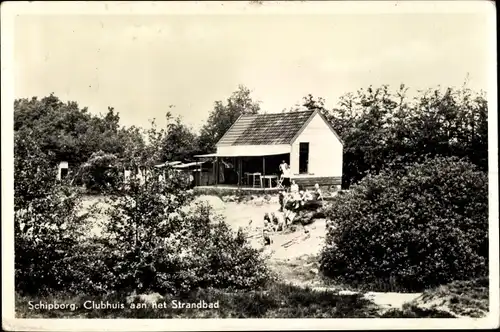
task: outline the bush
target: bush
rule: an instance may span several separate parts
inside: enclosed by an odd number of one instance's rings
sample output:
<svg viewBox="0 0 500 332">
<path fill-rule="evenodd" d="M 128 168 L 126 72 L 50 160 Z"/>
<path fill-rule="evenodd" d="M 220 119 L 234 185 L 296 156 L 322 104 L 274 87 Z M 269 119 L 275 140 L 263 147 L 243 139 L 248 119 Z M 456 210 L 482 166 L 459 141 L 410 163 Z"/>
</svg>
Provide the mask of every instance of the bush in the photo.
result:
<svg viewBox="0 0 500 332">
<path fill-rule="evenodd" d="M 100 152 L 93 153 L 87 162 L 80 166 L 79 177 L 87 189 L 92 192 L 107 192 L 116 190 L 121 185 L 123 174 L 121 174 L 118 163 L 118 159 L 115 155 L 98 151 Z"/>
<path fill-rule="evenodd" d="M 338 195 L 327 212 L 334 225 L 328 232 L 325 246 L 321 256 L 321 268 L 326 275 L 352 284 L 367 285 L 381 289 L 417 290 L 455 280 L 466 279 L 487 273 L 488 256 L 488 200 L 487 175 L 468 162 L 454 158 L 443 158 L 439 157 L 395 171 L 385 171 L 375 176 L 368 176 L 344 195 Z"/>
<path fill-rule="evenodd" d="M 165 181 L 158 181 L 158 176 L 153 172 L 143 185 L 135 179 L 131 179 L 129 186 L 118 196 L 113 198 L 108 214 L 110 218 L 105 234 L 107 245 L 105 260 L 108 274 L 114 277 L 107 281 L 110 289 L 121 290 L 126 289 L 139 292 L 154 291 L 165 293 L 184 293 L 199 288 L 253 288 L 263 283 L 269 275 L 258 252 L 250 247 L 242 233 L 233 234 L 226 224 L 218 217 L 213 215 L 210 207 L 198 204 L 193 210 L 184 208 L 192 201 L 192 195 L 186 189 L 186 183 L 178 177 L 166 177 Z"/>
<path fill-rule="evenodd" d="M 69 257 L 77 252 L 84 256 L 88 251 L 79 245 L 82 236 L 85 232 L 84 226 L 87 215 L 77 215 L 80 200 L 77 193 L 69 188 L 56 182 L 56 168 L 50 161 L 50 156 L 42 152 L 34 138 L 29 135 L 20 135 L 16 133 L 15 144 L 14 184 L 15 192 L 14 222 L 15 242 L 15 288 L 21 293 L 42 293 L 52 290 L 63 290 L 78 291 L 77 286 L 86 287 L 87 273 L 81 269 L 90 266 L 82 259 L 78 260 L 81 264 L 77 264 Z"/>
</svg>

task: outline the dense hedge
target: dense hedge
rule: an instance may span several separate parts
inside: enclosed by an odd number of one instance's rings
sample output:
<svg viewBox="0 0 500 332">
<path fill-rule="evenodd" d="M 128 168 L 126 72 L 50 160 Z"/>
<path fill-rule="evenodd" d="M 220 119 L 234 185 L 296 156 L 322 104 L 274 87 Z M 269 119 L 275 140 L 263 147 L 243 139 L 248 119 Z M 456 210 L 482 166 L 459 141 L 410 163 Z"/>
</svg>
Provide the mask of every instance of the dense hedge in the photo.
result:
<svg viewBox="0 0 500 332">
<path fill-rule="evenodd" d="M 321 268 L 326 275 L 349 283 L 369 285 L 381 289 L 418 290 L 427 287 L 480 275 L 486 273 L 488 257 L 488 198 L 487 175 L 465 160 L 438 157 L 395 171 L 387 171 L 375 176 L 368 176 L 346 193 L 339 195 L 326 213 L 333 223 L 327 234 L 326 245 L 321 254 Z"/>
</svg>

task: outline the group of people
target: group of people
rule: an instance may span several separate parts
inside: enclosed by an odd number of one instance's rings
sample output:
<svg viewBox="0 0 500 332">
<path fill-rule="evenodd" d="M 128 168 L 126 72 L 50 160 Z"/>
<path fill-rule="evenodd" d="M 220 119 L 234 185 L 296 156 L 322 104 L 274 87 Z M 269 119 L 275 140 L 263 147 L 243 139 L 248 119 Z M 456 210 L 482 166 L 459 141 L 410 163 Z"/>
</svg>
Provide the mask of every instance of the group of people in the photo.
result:
<svg viewBox="0 0 500 332">
<path fill-rule="evenodd" d="M 301 199 L 310 200 L 317 199 L 315 200 L 323 199 L 322 194 L 321 196 L 321 191 L 318 184 L 315 184 L 315 188 L 313 193 L 309 192 L 308 190 L 304 191 L 299 191 L 299 187 L 295 180 L 291 180 L 291 173 L 289 165 L 283 160 L 279 167 L 281 174 L 282 183 L 285 188 L 290 188 L 289 192 L 293 195 L 294 194 L 299 194 Z M 314 193 L 315 197 L 311 197 Z M 298 196 L 295 197 L 298 198 Z"/>
<path fill-rule="evenodd" d="M 271 237 L 271 233 L 284 230 L 286 226 L 286 221 L 284 217 L 280 215 L 276 215 L 272 212 L 270 216 L 268 213 L 265 213 L 264 218 L 263 236 L 265 244 L 266 245 L 270 245 L 272 242 Z"/>
<path fill-rule="evenodd" d="M 279 168 L 280 168 L 283 185 L 286 189 L 279 192 L 280 211 L 283 215 L 280 214 L 276 215 L 273 213 L 264 215 L 264 219 L 263 236 L 265 245 L 269 245 L 272 243 L 271 236 L 272 233 L 277 231 L 284 230 L 288 223 L 288 221 L 290 215 L 285 212 L 296 211 L 308 201 L 323 200 L 323 196 L 320 188 L 318 184 L 315 184 L 313 191 L 307 190 L 300 190 L 299 185 L 292 179 L 291 181 L 290 166 L 283 160 Z"/>
<path fill-rule="evenodd" d="M 320 187 L 316 183 L 313 192 L 307 189 L 304 191 L 299 191 L 299 187 L 293 179 L 292 181 L 289 192 L 285 191 L 281 191 L 279 194 L 280 207 L 280 211 L 284 211 L 289 203 L 294 208 L 292 209 L 297 209 L 308 201 L 318 201 L 323 200 L 323 196 Z"/>
</svg>

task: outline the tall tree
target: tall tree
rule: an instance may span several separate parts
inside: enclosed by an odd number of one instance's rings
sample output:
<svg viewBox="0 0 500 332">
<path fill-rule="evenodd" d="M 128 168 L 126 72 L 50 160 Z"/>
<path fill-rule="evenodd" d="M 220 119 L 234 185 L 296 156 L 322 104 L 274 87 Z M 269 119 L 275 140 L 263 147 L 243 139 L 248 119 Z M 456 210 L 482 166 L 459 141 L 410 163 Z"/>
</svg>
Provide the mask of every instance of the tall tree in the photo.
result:
<svg viewBox="0 0 500 332">
<path fill-rule="evenodd" d="M 163 141 L 162 154 L 162 161 L 185 160 L 189 160 L 198 151 L 197 142 L 197 137 L 193 130 L 185 124 L 182 121 L 180 117 L 173 117 L 170 112 L 167 115 L 167 127 L 166 134 Z"/>
<path fill-rule="evenodd" d="M 41 99 L 35 97 L 31 99 L 19 99 L 14 102 L 14 130 L 19 133 L 28 132 L 37 140 L 41 150 L 45 153 L 53 153 L 55 160 L 64 160 L 76 165 L 83 163 L 95 152 L 101 150 L 107 153 L 118 154 L 125 151 L 118 136 L 119 126 L 119 116 L 112 108 L 108 108 L 108 112 L 103 116 L 90 115 L 87 108 L 80 109 L 76 102 L 63 103 L 59 98 L 52 94 Z"/>
<path fill-rule="evenodd" d="M 260 110 L 260 102 L 254 101 L 251 97 L 251 92 L 247 87 L 240 85 L 236 91 L 228 98 L 225 104 L 221 101 L 216 101 L 213 110 L 210 114 L 206 124 L 202 127 L 199 138 L 199 145 L 200 151 L 208 153 L 215 151 L 215 145 L 218 141 L 237 119 L 241 114 L 257 114 Z"/>
<path fill-rule="evenodd" d="M 357 182 L 369 173 L 377 173 L 382 169 L 388 167 L 399 167 L 419 161 L 428 156 L 454 156 L 467 158 L 483 170 L 487 170 L 487 114 L 488 110 L 486 98 L 483 93 L 475 93 L 465 86 L 458 88 L 449 88 L 443 91 L 439 88 L 423 91 L 410 101 L 407 95 L 408 88 L 402 84 L 396 91 L 391 91 L 387 85 L 376 88 L 371 87 L 341 96 L 338 106 L 330 110 L 326 108 L 324 100 L 308 94 L 301 103 L 290 110 L 307 109 L 320 111 L 325 115 L 344 142 L 343 183 L 345 187 Z"/>
</svg>

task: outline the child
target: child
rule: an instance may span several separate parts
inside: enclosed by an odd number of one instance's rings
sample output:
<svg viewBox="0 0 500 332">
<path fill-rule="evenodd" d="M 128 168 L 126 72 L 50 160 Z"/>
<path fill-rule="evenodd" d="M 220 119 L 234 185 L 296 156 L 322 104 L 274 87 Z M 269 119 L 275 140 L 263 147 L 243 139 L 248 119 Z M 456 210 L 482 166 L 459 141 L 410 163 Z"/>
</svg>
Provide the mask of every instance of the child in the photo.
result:
<svg viewBox="0 0 500 332">
<path fill-rule="evenodd" d="M 283 212 L 283 210 L 285 202 L 284 203 L 285 199 L 285 193 L 284 191 L 280 191 L 279 194 L 279 198 L 280 210 L 278 211 Z"/>
<path fill-rule="evenodd" d="M 316 183 L 315 186 L 315 192 L 316 200 L 323 200 L 323 196 L 318 183 Z"/>
<path fill-rule="evenodd" d="M 264 245 L 269 245 L 272 243 L 271 236 L 271 223 L 269 219 L 264 219 L 264 226 L 263 231 Z M 266 212 L 267 217 L 269 217 L 267 214 Z"/>
</svg>

